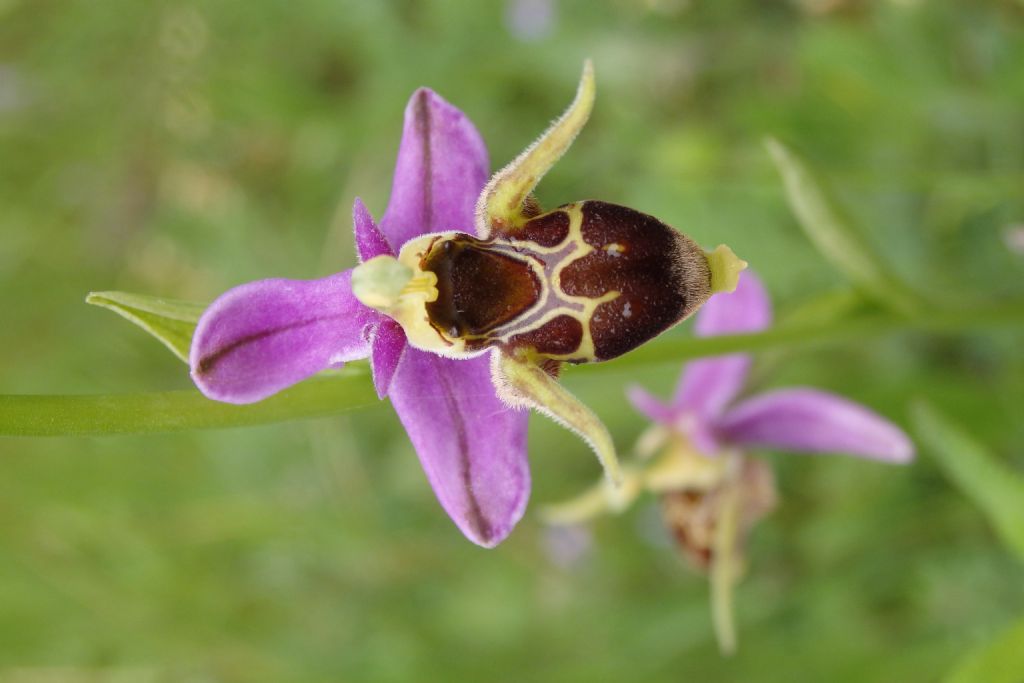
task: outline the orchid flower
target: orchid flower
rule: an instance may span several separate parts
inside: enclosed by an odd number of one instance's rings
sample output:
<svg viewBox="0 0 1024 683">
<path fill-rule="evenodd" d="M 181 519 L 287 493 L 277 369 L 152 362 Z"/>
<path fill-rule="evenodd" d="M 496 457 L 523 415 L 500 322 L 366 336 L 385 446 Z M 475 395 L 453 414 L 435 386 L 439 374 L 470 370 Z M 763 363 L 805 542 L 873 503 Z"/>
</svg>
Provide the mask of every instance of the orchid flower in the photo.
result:
<svg viewBox="0 0 1024 683">
<path fill-rule="evenodd" d="M 776 505 L 776 495 L 772 470 L 765 461 L 747 456 L 750 450 L 762 448 L 811 453 L 841 453 L 898 465 L 909 462 L 914 454 L 913 444 L 901 429 L 867 408 L 831 393 L 806 387 L 773 390 L 738 401 L 752 361 L 748 354 L 732 354 L 693 362 L 686 365 L 673 399 L 666 404 L 636 385 L 628 390 L 628 397 L 637 410 L 654 422 L 637 443 L 638 463 L 624 467 L 623 490 L 614 493 L 605 486 L 597 486 L 574 500 L 545 508 L 543 515 L 552 524 L 573 524 L 586 521 L 603 512 L 621 512 L 645 490 L 660 495 L 664 520 L 694 567 L 711 574 L 713 614 L 720 645 L 728 653 L 736 647 L 731 608 L 731 586 L 742 572 L 744 539 L 754 524 Z M 770 302 L 762 284 L 752 272 L 745 271 L 734 293 L 714 297 L 696 316 L 695 331 L 698 336 L 751 333 L 767 329 L 772 319 Z"/>
<path fill-rule="evenodd" d="M 561 364 L 601 361 L 621 355 L 695 312 L 714 292 L 734 289 L 738 272 L 746 266 L 724 245 L 707 254 L 681 233 L 633 209 L 595 201 L 568 204 L 544 214 L 531 193 L 542 176 L 565 152 L 589 116 L 595 93 L 592 67 L 587 62 L 575 101 L 542 137 L 488 182 L 488 156 L 478 131 L 464 114 L 429 89 L 418 89 L 407 106 L 390 201 L 378 227 L 359 199 L 353 211 L 359 266 L 319 280 L 264 280 L 242 285 L 222 295 L 204 313 L 194 334 L 189 361 L 196 386 L 211 399 L 236 403 L 256 402 L 320 371 L 369 356 L 377 395 L 391 399 L 441 504 L 469 540 L 490 548 L 505 538 L 523 514 L 530 489 L 524 406 L 539 409 L 579 433 L 596 453 L 613 483 L 620 478 L 613 440 L 599 419 L 555 380 Z"/>
</svg>

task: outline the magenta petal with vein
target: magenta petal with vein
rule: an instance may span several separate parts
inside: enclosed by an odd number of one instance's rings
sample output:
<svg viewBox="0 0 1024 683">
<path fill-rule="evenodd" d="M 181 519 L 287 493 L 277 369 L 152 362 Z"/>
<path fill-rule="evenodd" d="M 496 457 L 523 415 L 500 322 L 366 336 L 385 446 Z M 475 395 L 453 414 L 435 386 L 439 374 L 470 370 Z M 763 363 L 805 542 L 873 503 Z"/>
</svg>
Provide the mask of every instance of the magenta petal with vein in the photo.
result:
<svg viewBox="0 0 1024 683">
<path fill-rule="evenodd" d="M 530 480 L 526 445 L 528 412 L 510 410 L 496 397 L 490 378 L 489 362 L 485 356 L 471 360 L 451 360 L 407 347 L 391 383 L 390 396 L 393 405 L 411 440 L 440 503 L 460 529 L 470 540 L 484 547 L 494 547 L 507 536 L 522 516 L 529 496 Z"/>
<path fill-rule="evenodd" d="M 487 358 L 452 361 L 411 348 L 399 324 L 358 304 L 351 292 L 350 271 L 317 281 L 266 280 L 237 287 L 219 298 L 202 317 L 194 337 L 191 358 L 195 383 L 208 397 L 237 404 L 260 400 L 327 367 L 369 355 L 377 394 L 389 397 L 405 427 L 441 504 L 467 537 L 484 547 L 493 547 L 509 534 L 524 512 L 531 488 L 526 449 L 527 412 L 510 410 L 496 397 Z M 487 151 L 475 127 L 464 114 L 428 89 L 416 90 L 407 107 L 390 203 L 378 229 L 363 202 L 356 200 L 353 210 L 356 248 L 361 262 L 382 254 L 396 254 L 407 240 L 427 233 L 450 229 L 472 232 L 475 202 L 489 175 Z"/>
<path fill-rule="evenodd" d="M 449 360 L 408 347 L 402 329 L 386 320 L 378 327 L 373 344 L 373 370 L 378 393 L 387 393 L 410 438 L 439 501 L 465 535 L 480 546 L 493 547 L 509 534 L 525 510 L 530 488 L 526 443 L 527 412 L 510 410 L 496 396 L 491 379 L 488 359 Z M 424 233 L 453 229 L 472 232 L 475 202 L 488 178 L 489 164 L 486 149 L 475 127 L 464 114 L 429 89 L 419 89 L 408 102 L 390 202 L 379 227 L 396 253 L 405 242 Z"/>
<path fill-rule="evenodd" d="M 422 88 L 414 93 L 406 107 L 404 127 L 395 172 L 391 197 L 380 227 L 395 252 L 407 241 L 422 234 L 453 229 L 471 233 L 474 229 L 474 210 L 477 197 L 488 179 L 489 163 L 486 147 L 472 122 L 460 111 L 431 90 Z"/>
<path fill-rule="evenodd" d="M 686 365 L 673 402 L 675 409 L 694 413 L 707 418 L 717 415 L 738 395 L 744 385 L 750 364 L 750 356 L 746 354 L 731 354 L 723 356 L 694 361 Z M 767 328 L 771 323 L 772 316 L 770 300 L 763 285 L 753 272 L 747 270 L 741 273 L 737 289 L 732 293 L 720 293 L 713 295 L 695 317 L 695 331 L 698 336 L 709 336 L 757 332 Z"/>
<path fill-rule="evenodd" d="M 269 279 L 241 285 L 222 295 L 204 312 L 194 333 L 190 356 L 191 374 L 198 388 L 210 399 L 239 404 L 261 400 L 326 368 L 367 356 L 370 350 L 363 329 L 377 314 L 359 303 L 350 292 L 350 270 L 318 280 Z"/>
<path fill-rule="evenodd" d="M 914 449 L 906 434 L 892 423 L 861 405 L 827 392 L 808 388 L 794 388 L 774 391 L 759 395 L 736 405 L 718 420 L 716 426 L 720 435 L 733 444 L 809 452 L 842 453 L 895 463 L 904 463 L 913 459 Z"/>
</svg>

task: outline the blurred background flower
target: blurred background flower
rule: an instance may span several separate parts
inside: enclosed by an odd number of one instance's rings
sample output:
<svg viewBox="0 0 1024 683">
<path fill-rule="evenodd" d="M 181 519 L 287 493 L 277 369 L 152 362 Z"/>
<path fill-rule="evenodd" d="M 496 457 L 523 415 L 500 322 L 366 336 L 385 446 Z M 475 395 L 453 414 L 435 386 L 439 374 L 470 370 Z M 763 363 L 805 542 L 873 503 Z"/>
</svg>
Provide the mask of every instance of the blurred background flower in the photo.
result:
<svg viewBox="0 0 1024 683">
<path fill-rule="evenodd" d="M 555 0 L 509 0 L 506 4 L 505 21 L 508 29 L 512 36 L 524 42 L 533 42 L 544 38 L 550 35 L 554 29 L 557 18 Z"/>
<path fill-rule="evenodd" d="M 607 512 L 621 512 L 646 490 L 661 497 L 662 519 L 693 568 L 710 575 L 714 624 L 721 649 L 729 655 L 735 652 L 737 639 L 732 606 L 733 585 L 745 572 L 747 539 L 754 526 L 776 506 L 778 494 L 771 466 L 750 456 L 752 451 L 766 448 L 815 454 L 841 453 L 891 463 L 910 463 L 915 447 L 903 430 L 869 409 L 831 393 L 805 387 L 785 388 L 743 398 L 752 360 L 749 354 L 735 353 L 689 362 L 683 369 L 671 401 L 663 402 L 639 386 L 629 387 L 628 396 L 635 408 L 653 423 L 640 437 L 636 446 L 637 462 L 624 466 L 624 486 L 615 491 L 603 483 L 566 502 L 545 506 L 544 517 L 550 524 L 572 528 Z M 772 322 L 771 301 L 755 271 L 745 270 L 734 292 L 716 295 L 695 315 L 694 334 L 703 337 L 765 331 Z"/>
</svg>

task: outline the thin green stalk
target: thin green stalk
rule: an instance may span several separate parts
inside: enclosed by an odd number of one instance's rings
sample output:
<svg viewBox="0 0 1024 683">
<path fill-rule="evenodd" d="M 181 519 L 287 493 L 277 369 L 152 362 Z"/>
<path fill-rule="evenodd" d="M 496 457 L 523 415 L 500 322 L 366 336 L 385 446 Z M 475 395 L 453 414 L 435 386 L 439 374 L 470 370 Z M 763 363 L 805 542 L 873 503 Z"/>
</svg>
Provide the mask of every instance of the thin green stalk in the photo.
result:
<svg viewBox="0 0 1024 683">
<path fill-rule="evenodd" d="M 209 400 L 195 390 L 187 390 L 133 394 L 91 395 L 0 395 L 0 436 L 91 436 L 154 433 L 257 425 L 333 414 L 377 403 L 369 373 L 362 369 L 306 381 L 263 401 L 247 405 L 233 405 Z"/>
<path fill-rule="evenodd" d="M 0 395 L 0 436 L 55 436 L 135 434 L 246 426 L 328 415 L 377 403 L 366 366 L 353 365 L 351 369 L 318 377 L 256 404 L 236 406 L 209 401 L 193 390 L 136 394 L 94 395 Z M 1024 327 L 1024 307 L 997 308 L 931 312 L 910 318 L 882 315 L 819 323 L 805 323 L 780 326 L 762 333 L 698 338 L 662 337 L 616 361 L 579 368 L 585 371 L 617 371 L 644 364 L 677 363 L 694 358 L 737 352 L 757 352 L 776 348 L 854 342 L 901 331 L 962 332 L 1005 327 Z"/>
<path fill-rule="evenodd" d="M 710 582 L 711 594 L 712 620 L 720 650 L 723 655 L 734 655 L 737 648 L 737 635 L 733 602 L 735 585 L 739 577 L 740 571 L 737 543 L 740 533 L 740 498 L 741 456 L 736 454 L 729 457 L 727 482 L 721 493 L 717 523 L 714 533 Z"/>
</svg>

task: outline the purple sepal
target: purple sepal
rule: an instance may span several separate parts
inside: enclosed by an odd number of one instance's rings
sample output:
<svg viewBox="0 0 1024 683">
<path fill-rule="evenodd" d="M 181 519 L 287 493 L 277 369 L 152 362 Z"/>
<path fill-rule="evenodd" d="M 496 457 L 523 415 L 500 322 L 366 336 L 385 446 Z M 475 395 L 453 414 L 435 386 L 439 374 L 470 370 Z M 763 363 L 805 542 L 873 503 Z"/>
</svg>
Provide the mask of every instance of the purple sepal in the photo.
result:
<svg viewBox="0 0 1024 683">
<path fill-rule="evenodd" d="M 529 495 L 530 481 L 526 449 L 527 412 L 509 410 L 495 395 L 487 359 L 449 360 L 408 347 L 401 327 L 383 318 L 373 334 L 372 365 L 377 395 L 388 396 L 406 429 L 438 499 L 461 531 L 472 541 L 484 547 L 494 547 L 509 534 L 523 514 Z M 394 253 L 407 241 L 426 233 L 453 229 L 469 232 L 473 230 L 475 202 L 489 175 L 488 155 L 480 135 L 466 116 L 431 90 L 418 89 L 407 105 L 390 201 L 379 228 Z M 381 251 L 358 235 L 362 224 L 369 235 L 372 221 L 359 203 L 354 210 L 361 256 L 364 260 Z"/>
<path fill-rule="evenodd" d="M 525 510 L 530 488 L 526 446 L 527 412 L 510 410 L 496 397 L 486 357 L 467 361 L 449 360 L 410 348 L 399 324 L 359 304 L 351 295 L 350 271 L 316 281 L 267 280 L 238 287 L 219 298 L 201 318 L 192 347 L 193 379 L 208 397 L 237 404 L 259 400 L 324 368 L 369 355 L 377 394 L 390 398 L 411 439 L 440 503 L 467 537 L 484 547 L 493 547 L 509 534 Z M 416 90 L 407 107 L 390 202 L 378 229 L 362 201 L 356 200 L 353 211 L 356 248 L 361 262 L 383 254 L 395 255 L 408 240 L 427 233 L 450 229 L 473 231 L 475 202 L 488 178 L 488 155 L 480 135 L 464 114 L 428 89 Z"/>
<path fill-rule="evenodd" d="M 403 133 L 398 155 L 389 205 L 379 227 L 396 251 L 407 241 L 422 234 L 447 230 L 473 231 L 475 202 L 489 176 L 489 163 L 487 150 L 476 128 L 464 114 L 431 90 L 421 87 L 412 96 L 406 108 Z"/>
<path fill-rule="evenodd" d="M 679 389 L 673 402 L 673 410 L 678 413 L 687 412 L 698 415 L 703 419 L 710 419 L 720 414 L 736 397 L 742 391 L 752 361 L 748 354 L 728 354 L 730 355 L 695 360 L 687 363 L 679 383 Z"/>
<path fill-rule="evenodd" d="M 828 392 L 807 388 L 790 388 L 765 393 L 740 403 L 723 415 L 715 425 L 719 434 L 730 443 L 743 446 L 776 448 L 789 451 L 841 453 L 894 463 L 907 463 L 914 457 L 914 448 L 906 434 L 894 424 L 863 406 Z"/>
<path fill-rule="evenodd" d="M 451 360 L 407 347 L 391 383 L 390 399 L 411 440 L 439 502 L 459 528 L 471 541 L 485 547 L 494 547 L 508 535 L 522 516 L 529 496 L 530 479 L 526 448 L 527 411 L 509 409 L 497 398 L 491 380 L 488 358 L 482 357 L 470 360 Z"/>
<path fill-rule="evenodd" d="M 193 337 L 190 355 L 191 375 L 198 388 L 209 398 L 230 403 L 243 404 L 261 400 L 324 369 L 367 356 L 370 350 L 363 330 L 377 315 L 356 301 L 350 289 L 351 270 L 318 280 L 268 279 L 245 284 L 230 290 L 214 301 L 201 317 Z"/>
<path fill-rule="evenodd" d="M 686 437 L 692 446 L 705 455 L 715 457 L 722 446 L 710 429 L 708 421 L 693 413 L 677 409 L 663 402 L 638 385 L 633 385 L 627 389 L 627 398 L 636 410 L 652 421 Z"/>
<path fill-rule="evenodd" d="M 667 426 L 672 426 L 675 414 L 670 406 L 666 404 L 639 385 L 632 385 L 627 388 L 626 395 L 633 407 L 640 413 L 652 421 Z"/>
</svg>

